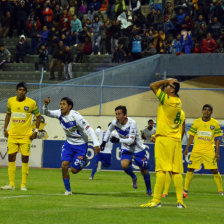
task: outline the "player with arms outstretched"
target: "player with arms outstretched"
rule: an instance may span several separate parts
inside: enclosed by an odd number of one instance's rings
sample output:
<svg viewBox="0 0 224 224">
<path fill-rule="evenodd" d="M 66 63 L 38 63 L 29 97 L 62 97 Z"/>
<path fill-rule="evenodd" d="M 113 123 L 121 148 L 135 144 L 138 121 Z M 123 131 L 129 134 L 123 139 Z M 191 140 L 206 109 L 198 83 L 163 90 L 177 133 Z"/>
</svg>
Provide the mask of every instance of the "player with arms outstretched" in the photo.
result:
<svg viewBox="0 0 224 224">
<path fill-rule="evenodd" d="M 62 173 L 64 185 L 66 190 L 64 194 L 67 195 L 71 195 L 72 193 L 70 185 L 70 179 L 68 169 L 71 162 L 71 170 L 73 174 L 77 174 L 83 167 L 87 165 L 86 155 L 88 147 L 87 142 L 88 144 L 88 135 L 91 136 L 95 152 L 100 152 L 99 143 L 97 137 L 94 131 L 83 117 L 76 111 L 72 110 L 73 106 L 73 102 L 70 98 L 66 97 L 62 98 L 60 102 L 60 110 L 48 110 L 48 104 L 51 102 L 49 97 L 44 100 L 44 104 L 43 108 L 44 114 L 50 117 L 56 118 L 59 120 L 62 127 L 65 132 L 67 140 L 62 147 L 62 152 L 61 156 L 62 164 Z"/>
<path fill-rule="evenodd" d="M 8 139 L 7 145 L 8 149 L 8 165 L 9 185 L 3 186 L 2 185 L 1 189 L 6 190 L 14 190 L 15 186 L 16 156 L 19 151 L 22 155 L 22 181 L 20 189 L 27 192 L 26 182 L 27 184 L 27 178 L 29 170 L 29 159 L 31 147 L 31 141 L 37 137 L 37 134 L 40 123 L 40 114 L 35 101 L 27 97 L 26 98 L 27 89 L 26 84 L 23 82 L 17 84 L 16 88 L 17 96 L 8 99 L 7 108 L 7 113 L 5 119 L 4 134 Z M 36 129 L 32 133 L 32 125 L 31 127 L 32 119 L 32 115 L 36 115 Z M 10 122 L 9 132 L 7 128 Z"/>
<path fill-rule="evenodd" d="M 121 143 L 121 153 L 122 151 L 121 160 L 121 165 L 124 171 L 132 178 L 133 184 L 133 188 L 137 189 L 137 178 L 133 171 L 132 165 L 132 158 L 134 158 L 135 163 L 138 165 L 143 176 L 146 186 L 146 193 L 150 196 L 152 196 L 150 175 L 148 169 L 149 164 L 148 161 L 145 149 L 145 145 L 142 142 L 139 136 L 137 125 L 135 121 L 129 117 L 127 117 L 127 110 L 125 106 L 119 106 L 115 108 L 116 119 L 113 120 L 108 128 L 104 137 L 103 142 L 101 145 L 101 151 L 103 151 L 106 145 L 106 141 L 111 134 L 113 130 L 116 130 L 118 134 L 117 136 L 112 136 L 109 140 L 113 143 Z"/>
</svg>

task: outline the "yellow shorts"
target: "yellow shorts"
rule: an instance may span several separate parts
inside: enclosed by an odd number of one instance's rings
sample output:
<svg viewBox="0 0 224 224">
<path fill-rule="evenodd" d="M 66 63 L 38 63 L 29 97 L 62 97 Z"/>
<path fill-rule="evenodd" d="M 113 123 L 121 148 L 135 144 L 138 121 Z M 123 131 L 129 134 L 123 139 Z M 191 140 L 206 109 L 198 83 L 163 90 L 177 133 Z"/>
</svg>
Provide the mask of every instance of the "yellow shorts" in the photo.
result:
<svg viewBox="0 0 224 224">
<path fill-rule="evenodd" d="M 160 136 L 156 138 L 155 147 L 155 162 L 156 166 L 155 167 L 155 171 L 170 171 L 178 173 L 183 173 L 183 166 L 182 151 L 182 147 L 181 142 L 176 141 L 172 139 L 172 138 Z"/>
<path fill-rule="evenodd" d="M 11 154 L 19 152 L 23 155 L 26 156 L 30 156 L 31 142 L 31 141 L 20 142 L 22 141 L 20 140 L 12 139 L 14 140 L 8 140 L 7 145 L 8 150 L 8 154 Z"/>
<path fill-rule="evenodd" d="M 215 156 L 215 152 L 211 154 L 206 154 L 195 152 L 197 153 L 192 152 L 190 156 L 188 164 L 188 168 L 196 169 L 200 169 L 202 162 L 204 166 L 204 169 L 217 169 L 217 162 Z"/>
</svg>

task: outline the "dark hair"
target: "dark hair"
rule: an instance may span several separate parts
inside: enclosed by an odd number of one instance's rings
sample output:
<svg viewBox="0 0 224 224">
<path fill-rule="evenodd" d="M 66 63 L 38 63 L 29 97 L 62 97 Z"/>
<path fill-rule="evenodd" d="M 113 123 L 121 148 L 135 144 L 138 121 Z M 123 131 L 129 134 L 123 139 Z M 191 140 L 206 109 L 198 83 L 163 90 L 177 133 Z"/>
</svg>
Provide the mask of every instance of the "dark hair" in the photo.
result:
<svg viewBox="0 0 224 224">
<path fill-rule="evenodd" d="M 17 90 L 22 87 L 26 90 L 27 93 L 27 87 L 25 83 L 26 82 L 21 82 L 16 85 L 16 90 Z"/>
<path fill-rule="evenodd" d="M 153 119 L 149 119 L 148 122 L 149 124 L 149 122 L 153 122 L 154 123 Z"/>
<path fill-rule="evenodd" d="M 122 111 L 125 116 L 127 114 L 127 110 L 126 106 L 120 105 L 116 107 L 115 110 L 115 111 L 119 110 L 123 110 Z"/>
<path fill-rule="evenodd" d="M 101 129 L 101 126 L 98 126 L 96 127 Z"/>
<path fill-rule="evenodd" d="M 203 111 L 206 107 L 210 108 L 211 112 L 213 112 L 213 107 L 209 104 L 205 104 L 202 109 Z"/>
<path fill-rule="evenodd" d="M 71 109 L 73 108 L 73 102 L 70 98 L 66 97 L 64 97 L 61 99 L 61 101 L 65 100 L 69 106 L 71 105 L 72 106 Z"/>
<path fill-rule="evenodd" d="M 176 82 L 175 83 L 174 81 L 173 86 L 174 84 L 175 94 L 178 95 L 177 93 L 178 93 L 180 88 L 180 84 Z"/>
</svg>

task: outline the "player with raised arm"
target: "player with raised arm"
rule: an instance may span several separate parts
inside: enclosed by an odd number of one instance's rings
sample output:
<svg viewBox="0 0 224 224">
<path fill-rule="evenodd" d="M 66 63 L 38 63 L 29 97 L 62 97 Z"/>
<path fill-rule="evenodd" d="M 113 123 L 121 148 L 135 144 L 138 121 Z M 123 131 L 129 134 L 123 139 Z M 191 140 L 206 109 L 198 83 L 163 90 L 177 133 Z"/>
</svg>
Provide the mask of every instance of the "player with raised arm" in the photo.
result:
<svg viewBox="0 0 224 224">
<path fill-rule="evenodd" d="M 178 97 L 178 93 L 180 86 L 179 82 L 175 79 L 167 79 L 151 83 L 150 87 L 159 100 L 160 102 L 157 112 L 157 124 L 155 148 L 155 160 L 156 168 L 155 166 L 156 176 L 156 183 L 155 183 L 153 199 L 147 203 L 140 206 L 143 207 L 161 207 L 161 198 L 164 185 L 166 177 L 166 172 L 172 172 L 174 184 L 176 189 L 177 204 L 177 208 L 184 208 L 186 207 L 183 202 L 183 182 L 182 175 L 183 171 L 182 154 L 181 138 L 182 134 L 182 124 L 184 121 L 185 116 L 182 111 L 182 104 L 180 98 Z"/>
<path fill-rule="evenodd" d="M 205 169 L 210 169 L 213 174 L 215 182 L 217 186 L 219 195 L 223 195 L 222 180 L 221 176 L 218 170 L 217 162 L 219 161 L 219 151 L 220 139 L 222 135 L 221 129 L 218 121 L 211 117 L 213 111 L 213 107 L 209 104 L 205 104 L 202 109 L 202 118 L 195 119 L 189 131 L 189 137 L 188 142 L 183 155 L 187 156 L 189 148 L 194 139 L 194 144 L 188 164 L 188 168 L 187 173 L 185 178 L 184 193 L 184 197 L 187 197 L 188 191 L 191 181 L 193 177 L 194 170 L 200 168 L 202 161 Z M 214 146 L 215 143 L 215 148 Z"/>
<path fill-rule="evenodd" d="M 102 152 L 105 149 L 106 143 L 113 130 L 116 130 L 118 134 L 116 136 L 112 136 L 109 140 L 113 143 L 121 143 L 121 165 L 123 169 L 132 179 L 133 184 L 133 188 L 137 189 L 137 178 L 133 171 L 132 165 L 132 159 L 133 157 L 135 162 L 139 167 L 144 179 L 146 187 L 146 193 L 150 196 L 152 195 L 150 175 L 148 169 L 149 164 L 148 161 L 145 149 L 145 145 L 142 142 L 139 135 L 137 125 L 135 121 L 127 116 L 127 110 L 125 106 L 119 106 L 115 108 L 116 119 L 113 120 L 107 130 L 102 143 L 100 147 Z"/>
<path fill-rule="evenodd" d="M 15 190 L 15 183 L 16 161 L 16 156 L 19 151 L 22 155 L 22 182 L 20 188 L 23 191 L 27 191 L 27 186 L 26 188 L 28 174 L 29 170 L 29 159 L 31 147 L 31 141 L 37 137 L 37 134 L 40 123 L 40 114 L 35 101 L 33 99 L 26 97 L 27 89 L 27 85 L 23 82 L 19 82 L 16 87 L 17 96 L 8 99 L 7 108 L 7 113 L 5 118 L 4 133 L 5 137 L 8 138 L 7 144 L 8 152 L 8 167 L 9 185 L 3 186 L 2 185 L 1 189 L 6 190 Z M 36 115 L 36 129 L 32 133 L 32 115 Z M 9 131 L 6 129 L 10 123 Z"/>
<path fill-rule="evenodd" d="M 44 100 L 44 104 L 43 108 L 44 114 L 50 117 L 56 118 L 59 120 L 62 127 L 65 132 L 67 139 L 62 147 L 62 152 L 61 156 L 62 164 L 62 174 L 64 185 L 66 190 L 64 194 L 67 195 L 71 195 L 72 193 L 70 185 L 70 179 L 68 170 L 71 162 L 71 172 L 76 175 L 81 169 L 87 165 L 87 160 L 86 155 L 88 147 L 87 142 L 88 144 L 88 135 L 92 138 L 93 144 L 95 152 L 100 152 L 99 143 L 97 137 L 94 131 L 83 117 L 76 111 L 72 110 L 73 106 L 73 102 L 70 98 L 66 97 L 62 98 L 60 102 L 60 110 L 48 110 L 48 104 L 51 102 L 49 97 Z"/>
</svg>

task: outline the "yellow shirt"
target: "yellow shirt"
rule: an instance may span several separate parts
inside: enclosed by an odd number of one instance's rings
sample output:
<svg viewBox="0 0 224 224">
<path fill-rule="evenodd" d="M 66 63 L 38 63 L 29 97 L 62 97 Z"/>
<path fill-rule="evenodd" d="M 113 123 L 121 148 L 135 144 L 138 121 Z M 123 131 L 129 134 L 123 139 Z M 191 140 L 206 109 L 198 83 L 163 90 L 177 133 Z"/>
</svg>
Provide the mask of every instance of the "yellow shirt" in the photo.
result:
<svg viewBox="0 0 224 224">
<path fill-rule="evenodd" d="M 169 137 L 173 138 L 178 141 L 181 141 L 182 127 L 182 125 L 185 119 L 185 115 L 181 108 L 183 106 L 179 97 L 173 97 L 169 96 L 160 89 L 159 89 L 156 94 L 160 102 L 157 112 L 157 122 L 156 137 L 161 136 Z"/>
<path fill-rule="evenodd" d="M 7 106 L 7 113 L 12 115 L 11 116 L 9 132 L 9 137 L 15 138 L 17 139 L 21 139 L 29 137 L 32 135 L 32 130 L 31 126 L 32 114 L 36 115 L 34 116 L 39 116 L 40 114 L 35 101 L 34 100 L 27 97 L 26 96 L 25 100 L 20 102 L 16 100 L 17 96 L 9 98 Z"/>
<path fill-rule="evenodd" d="M 217 120 L 216 120 L 212 118 L 208 121 L 203 121 L 202 118 L 199 118 L 194 121 L 188 133 L 193 136 L 194 136 L 194 142 L 193 151 L 196 152 L 210 153 L 214 153 L 214 141 L 215 137 L 223 136 L 222 135 L 222 134 L 220 126 Z"/>
</svg>

